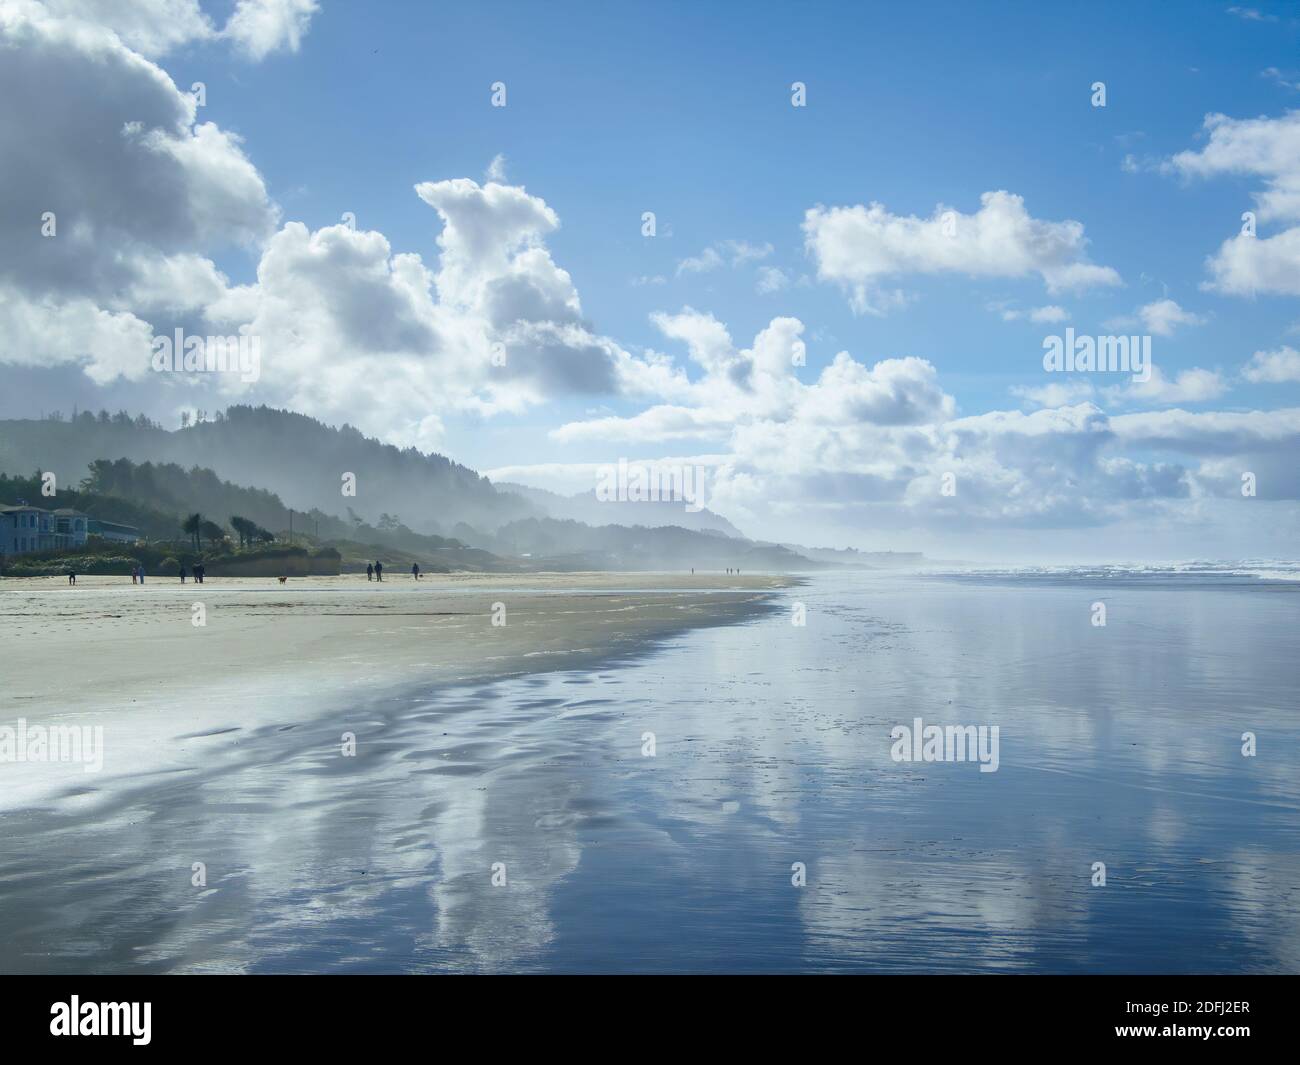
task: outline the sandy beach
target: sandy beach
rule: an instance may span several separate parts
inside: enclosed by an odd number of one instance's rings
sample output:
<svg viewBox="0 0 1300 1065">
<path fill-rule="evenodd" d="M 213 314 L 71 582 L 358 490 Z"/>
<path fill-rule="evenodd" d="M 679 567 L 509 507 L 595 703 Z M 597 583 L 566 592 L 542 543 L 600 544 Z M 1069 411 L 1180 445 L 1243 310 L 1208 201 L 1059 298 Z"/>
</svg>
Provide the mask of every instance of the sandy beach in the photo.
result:
<svg viewBox="0 0 1300 1065">
<path fill-rule="evenodd" d="M 1201 576 L 941 579 L 865 573 L 816 575 L 784 593 L 763 580 L 663 575 L 445 579 L 378 587 L 353 578 L 277 586 L 89 583 L 73 592 L 53 581 L 4 585 L 6 697 L 4 720 L 103 723 L 104 767 L 0 762 L 0 971 L 16 973 L 413 972 L 1202 972 L 1210 958 L 1232 971 L 1295 972 L 1300 955 L 1293 646 L 1300 595 L 1237 579 L 1216 587 Z M 892 731 L 915 720 L 999 726 L 1000 768 L 895 760 Z M 1104 596 L 1111 609 L 1108 668 L 1072 650 L 1088 603 Z M 1241 756 L 1244 731 L 1260 736 L 1259 757 Z M 1106 862 L 1109 887 L 1092 886 L 1091 862 Z M 192 603 L 208 604 L 207 628 L 190 626 Z M 507 626 L 492 630 L 492 603 L 506 603 Z M 789 624 L 793 599 L 805 604 L 807 625 Z"/>
<path fill-rule="evenodd" d="M 87 775 L 81 766 L 55 763 L 0 765 L 5 781 L 0 804 L 10 807 L 71 788 L 88 795 L 103 777 L 182 767 L 202 748 L 275 720 L 289 726 L 319 705 L 406 688 L 499 679 L 632 653 L 678 631 L 744 620 L 764 610 L 771 593 L 793 582 L 777 576 L 583 573 L 521 575 L 391 575 L 380 584 L 359 575 L 294 579 L 284 585 L 266 578 L 210 579 L 202 585 L 151 576 L 142 587 L 118 576 L 82 576 L 73 588 L 61 577 L 0 580 L 0 616 L 6 629 L 3 725 L 23 717 L 31 723 L 105 727 L 103 770 Z"/>
</svg>

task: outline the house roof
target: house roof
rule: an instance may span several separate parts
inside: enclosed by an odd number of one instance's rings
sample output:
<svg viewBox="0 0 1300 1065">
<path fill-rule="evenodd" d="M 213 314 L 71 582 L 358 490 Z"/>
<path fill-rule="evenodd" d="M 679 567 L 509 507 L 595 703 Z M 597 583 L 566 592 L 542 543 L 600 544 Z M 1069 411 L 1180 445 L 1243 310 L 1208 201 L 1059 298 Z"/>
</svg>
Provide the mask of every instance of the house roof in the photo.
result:
<svg viewBox="0 0 1300 1065">
<path fill-rule="evenodd" d="M 87 518 L 82 512 L 71 507 L 61 507 L 57 510 L 47 510 L 43 507 L 35 507 L 24 503 L 20 506 L 0 505 L 0 514 L 47 514 L 55 518 Z"/>
<path fill-rule="evenodd" d="M 60 508 L 53 510 L 31 505 L 0 505 L 0 513 L 34 512 L 69 517 L 86 517 L 84 513 L 71 508 Z"/>
<path fill-rule="evenodd" d="M 138 533 L 141 531 L 137 527 L 122 523 L 114 522 L 96 518 L 89 518 L 88 520 L 90 525 L 108 529 L 128 531 L 134 533 Z"/>
</svg>

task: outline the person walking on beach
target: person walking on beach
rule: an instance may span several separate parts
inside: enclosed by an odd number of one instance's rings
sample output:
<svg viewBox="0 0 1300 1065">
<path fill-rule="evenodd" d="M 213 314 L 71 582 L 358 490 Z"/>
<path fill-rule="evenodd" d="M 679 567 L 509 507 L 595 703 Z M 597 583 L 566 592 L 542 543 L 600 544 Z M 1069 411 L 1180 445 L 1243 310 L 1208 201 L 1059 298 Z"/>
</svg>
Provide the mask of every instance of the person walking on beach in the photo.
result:
<svg viewBox="0 0 1300 1065">
<path fill-rule="evenodd" d="M 373 576 L 374 568 L 372 563 L 368 563 L 366 568 L 367 578 L 368 582 L 373 580 Z"/>
<path fill-rule="evenodd" d="M 69 585 L 76 585 L 76 574 L 74 570 L 70 570 L 68 574 L 69 581 Z"/>
<path fill-rule="evenodd" d="M 420 572 L 419 568 L 418 563 L 413 563 L 412 568 L 412 574 L 414 579 L 419 580 L 420 578 Z"/>
<path fill-rule="evenodd" d="M 187 575 L 187 571 L 185 566 L 181 565 L 179 570 L 179 574 L 181 585 L 185 584 Z"/>
<path fill-rule="evenodd" d="M 382 562 L 376 561 L 374 565 L 376 582 L 382 582 L 382 575 L 383 569 Z"/>
<path fill-rule="evenodd" d="M 137 584 L 138 571 L 138 567 L 133 567 L 131 571 L 132 584 L 134 585 Z"/>
<path fill-rule="evenodd" d="M 192 572 L 196 583 L 203 583 L 204 573 L 204 567 L 202 563 L 196 563 L 193 567 Z"/>
<path fill-rule="evenodd" d="M 142 585 L 145 583 L 145 568 L 142 563 L 138 567 L 139 580 L 139 584 Z"/>
</svg>

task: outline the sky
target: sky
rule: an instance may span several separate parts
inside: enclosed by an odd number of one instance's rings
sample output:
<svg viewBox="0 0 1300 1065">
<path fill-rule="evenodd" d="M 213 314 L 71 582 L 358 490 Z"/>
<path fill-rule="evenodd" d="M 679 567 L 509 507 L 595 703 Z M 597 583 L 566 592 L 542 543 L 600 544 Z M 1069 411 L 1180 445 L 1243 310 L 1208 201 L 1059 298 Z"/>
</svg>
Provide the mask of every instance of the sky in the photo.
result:
<svg viewBox="0 0 1300 1065">
<path fill-rule="evenodd" d="M 1295 557 L 1300 514 L 1300 4 L 1027 4 L 347 3 L 324 0 L 0 0 L 0 418 L 118 407 L 176 426 L 183 414 L 247 401 L 289 408 L 399 444 L 442 453 L 493 477 L 568 492 L 589 491 L 612 462 L 705 467 L 707 505 L 756 538 L 986 560 L 1091 561 Z M 245 334 L 258 340 L 258 375 L 157 371 L 155 337 Z M 1044 368 L 1045 342 L 1075 336 L 1149 338 L 1149 374 Z"/>
</svg>

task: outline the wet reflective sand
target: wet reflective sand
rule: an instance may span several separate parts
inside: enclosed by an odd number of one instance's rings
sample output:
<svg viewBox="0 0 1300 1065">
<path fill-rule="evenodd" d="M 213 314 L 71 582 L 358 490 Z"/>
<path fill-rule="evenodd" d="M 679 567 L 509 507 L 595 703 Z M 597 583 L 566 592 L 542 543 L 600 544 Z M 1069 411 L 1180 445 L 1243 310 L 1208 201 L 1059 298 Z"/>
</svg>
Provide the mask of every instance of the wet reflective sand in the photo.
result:
<svg viewBox="0 0 1300 1065">
<path fill-rule="evenodd" d="M 6 813 L 0 823 L 0 966 L 4 971 L 1068 971 L 1215 972 L 1300 970 L 1300 742 L 1296 658 L 1300 597 L 1291 588 L 1151 579 L 1121 583 L 820 576 L 779 596 L 779 610 L 738 625 L 692 631 L 600 667 L 433 690 L 416 686 L 308 720 L 264 723 L 198 766 L 137 779 L 89 799 Z M 998 724 L 1001 762 L 995 774 L 968 763 L 895 763 L 889 730 L 918 716 L 937 724 Z M 1090 604 L 1106 601 L 1107 627 L 1090 625 Z M 1242 732 L 1257 734 L 1258 756 L 1242 757 Z M 807 604 L 807 626 L 790 625 L 792 602 Z M 358 736 L 356 757 L 339 755 L 344 731 Z M 205 863 L 207 887 L 191 886 L 193 862 Z M 1092 887 L 1092 864 L 1106 864 L 1107 886 Z M 792 865 L 805 863 L 806 886 L 792 886 Z"/>
</svg>

